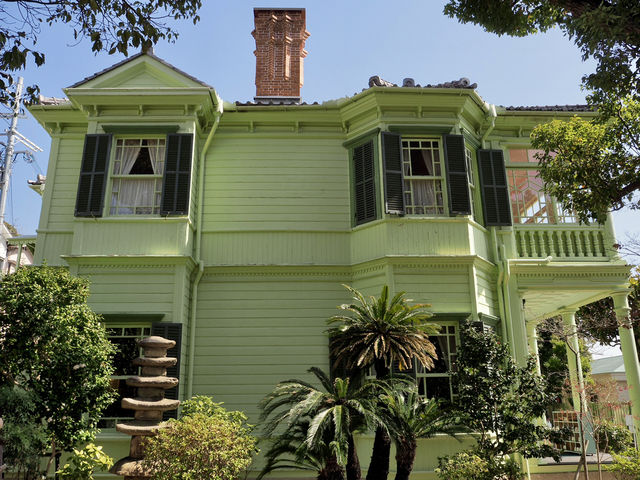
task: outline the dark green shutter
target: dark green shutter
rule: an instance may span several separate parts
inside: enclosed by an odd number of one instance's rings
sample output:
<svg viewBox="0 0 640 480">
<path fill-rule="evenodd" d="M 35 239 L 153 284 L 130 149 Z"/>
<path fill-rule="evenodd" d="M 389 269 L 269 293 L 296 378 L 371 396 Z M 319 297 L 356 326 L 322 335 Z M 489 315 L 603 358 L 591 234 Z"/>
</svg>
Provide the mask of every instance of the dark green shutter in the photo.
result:
<svg viewBox="0 0 640 480">
<path fill-rule="evenodd" d="M 377 219 L 375 176 L 375 164 L 373 140 L 371 140 L 353 149 L 354 194 L 355 218 L 355 224 L 358 225 Z"/>
<path fill-rule="evenodd" d="M 471 215 L 471 208 L 469 191 L 468 176 L 465 154 L 464 136 L 460 135 L 444 135 L 445 158 L 446 164 L 450 215 Z"/>
<path fill-rule="evenodd" d="M 382 132 L 382 150 L 384 166 L 385 190 L 385 209 L 386 213 L 400 215 L 404 215 L 405 211 L 404 198 L 404 183 L 402 159 L 402 155 L 401 136 L 397 134 L 388 132 Z"/>
<path fill-rule="evenodd" d="M 111 135 L 107 134 L 87 134 L 85 140 L 79 179 L 75 211 L 75 216 L 80 217 L 101 217 L 103 210 L 106 179 L 109 161 L 111 142 Z"/>
<path fill-rule="evenodd" d="M 512 226 L 509 198 L 508 186 L 503 154 L 502 150 L 478 150 L 478 158 L 480 177 L 480 184 L 482 191 L 484 217 L 486 226 Z"/>
<path fill-rule="evenodd" d="M 175 341 L 176 345 L 167 351 L 167 356 L 177 358 L 177 362 L 175 366 L 167 368 L 167 377 L 174 377 L 179 379 L 180 375 L 180 362 L 181 350 L 182 328 L 182 324 L 178 323 L 172 323 L 158 322 L 152 324 L 152 335 L 162 337 L 166 339 Z M 180 384 L 177 386 L 165 391 L 165 398 L 172 399 L 179 399 L 179 390 Z M 172 418 L 177 418 L 177 410 L 164 412 L 163 421 Z"/>
<path fill-rule="evenodd" d="M 187 215 L 189 210 L 190 188 L 192 156 L 193 146 L 193 134 L 168 134 L 167 138 L 164 179 L 163 184 L 161 210 L 161 215 Z"/>
</svg>

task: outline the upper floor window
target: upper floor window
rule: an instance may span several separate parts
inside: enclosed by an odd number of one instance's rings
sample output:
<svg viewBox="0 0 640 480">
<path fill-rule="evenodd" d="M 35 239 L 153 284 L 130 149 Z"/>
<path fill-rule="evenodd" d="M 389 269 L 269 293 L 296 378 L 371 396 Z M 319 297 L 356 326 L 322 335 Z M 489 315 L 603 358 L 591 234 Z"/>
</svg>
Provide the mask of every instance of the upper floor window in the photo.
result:
<svg viewBox="0 0 640 480">
<path fill-rule="evenodd" d="M 507 175 L 513 220 L 514 224 L 543 224 L 574 223 L 578 221 L 573 213 L 565 210 L 560 203 L 544 191 L 544 183 L 538 175 L 536 154 L 537 150 L 517 149 L 510 149 L 509 154 L 510 161 L 507 167 Z"/>
<path fill-rule="evenodd" d="M 476 184 L 474 176 L 473 159 L 473 155 L 471 151 L 468 147 L 465 147 L 465 161 L 467 172 L 467 177 L 469 188 L 470 207 L 472 218 L 478 222 L 478 217 L 476 208 L 475 203 L 476 188 Z"/>
<path fill-rule="evenodd" d="M 141 215 L 156 214 L 160 212 L 165 155 L 165 139 L 117 139 L 111 177 L 111 200 L 109 214 L 114 215 Z"/>
<path fill-rule="evenodd" d="M 114 143 L 111 134 L 86 134 L 80 171 L 75 212 L 76 217 L 101 217 L 104 213 L 106 202 L 109 215 L 185 215 L 189 213 L 192 159 L 194 146 L 192 134 L 176 134 L 170 133 L 164 138 L 117 138 Z"/>
<path fill-rule="evenodd" d="M 380 218 L 379 212 L 395 215 L 472 215 L 471 205 L 475 186 L 473 174 L 468 171 L 472 166 L 472 156 L 465 154 L 465 142 L 462 135 L 445 135 L 437 138 L 421 137 L 404 137 L 394 132 L 382 132 L 379 144 L 376 137 L 355 145 L 351 151 L 352 172 L 353 224 L 358 225 Z M 383 187 L 383 209 L 376 208 L 380 204 L 379 185 Z M 381 160 L 379 164 L 378 151 L 381 146 Z M 382 167 L 382 176 L 378 170 L 380 163 Z"/>
<path fill-rule="evenodd" d="M 402 157 L 404 181 L 405 214 L 430 215 L 443 215 L 445 211 L 443 188 L 443 170 L 440 151 L 440 141 L 433 139 L 402 139 Z"/>
</svg>

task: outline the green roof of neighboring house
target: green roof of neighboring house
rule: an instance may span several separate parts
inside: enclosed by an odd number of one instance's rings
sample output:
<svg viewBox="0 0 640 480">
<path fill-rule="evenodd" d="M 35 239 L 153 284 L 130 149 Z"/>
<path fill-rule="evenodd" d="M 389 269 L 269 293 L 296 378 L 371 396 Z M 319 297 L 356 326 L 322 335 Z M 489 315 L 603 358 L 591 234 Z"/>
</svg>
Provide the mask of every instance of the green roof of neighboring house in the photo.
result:
<svg viewBox="0 0 640 480">
<path fill-rule="evenodd" d="M 625 373 L 625 370 L 623 360 L 623 356 L 619 355 L 621 356 L 616 356 L 597 359 L 591 362 L 592 374 L 622 373 Z"/>
</svg>

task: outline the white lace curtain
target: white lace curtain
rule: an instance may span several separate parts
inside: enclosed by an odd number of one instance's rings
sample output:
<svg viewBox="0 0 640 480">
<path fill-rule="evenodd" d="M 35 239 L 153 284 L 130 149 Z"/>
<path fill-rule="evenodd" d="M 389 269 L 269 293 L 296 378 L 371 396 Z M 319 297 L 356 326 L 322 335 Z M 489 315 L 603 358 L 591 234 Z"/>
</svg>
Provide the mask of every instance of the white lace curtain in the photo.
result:
<svg viewBox="0 0 640 480">
<path fill-rule="evenodd" d="M 156 179 L 150 178 L 137 178 L 134 174 L 129 178 L 121 178 L 118 193 L 113 206 L 117 208 L 117 213 L 151 213 L 154 206 Z M 144 147 L 136 146 L 129 146 L 121 149 L 121 161 L 120 165 L 121 175 L 129 175 L 136 162 L 142 148 L 146 148 L 148 152 L 154 175 L 160 175 L 163 173 L 164 155 L 164 147 L 157 145 L 157 141 L 148 141 L 150 144 Z"/>
</svg>

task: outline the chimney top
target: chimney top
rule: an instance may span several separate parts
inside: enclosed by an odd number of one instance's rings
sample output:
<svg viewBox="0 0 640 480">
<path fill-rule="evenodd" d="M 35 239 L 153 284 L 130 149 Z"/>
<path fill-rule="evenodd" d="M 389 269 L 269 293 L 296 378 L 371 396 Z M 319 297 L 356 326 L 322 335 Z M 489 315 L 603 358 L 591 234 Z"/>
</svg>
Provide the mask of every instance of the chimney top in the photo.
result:
<svg viewBox="0 0 640 480">
<path fill-rule="evenodd" d="M 253 100 L 258 103 L 267 103 L 271 102 L 296 104 L 301 102 L 301 88 L 303 84 L 303 59 L 308 55 L 304 47 L 309 34 L 306 30 L 306 12 L 304 8 L 254 8 L 254 18 L 255 28 L 252 34 L 255 39 L 256 47 L 254 53 L 256 57 L 256 95 Z"/>
</svg>

